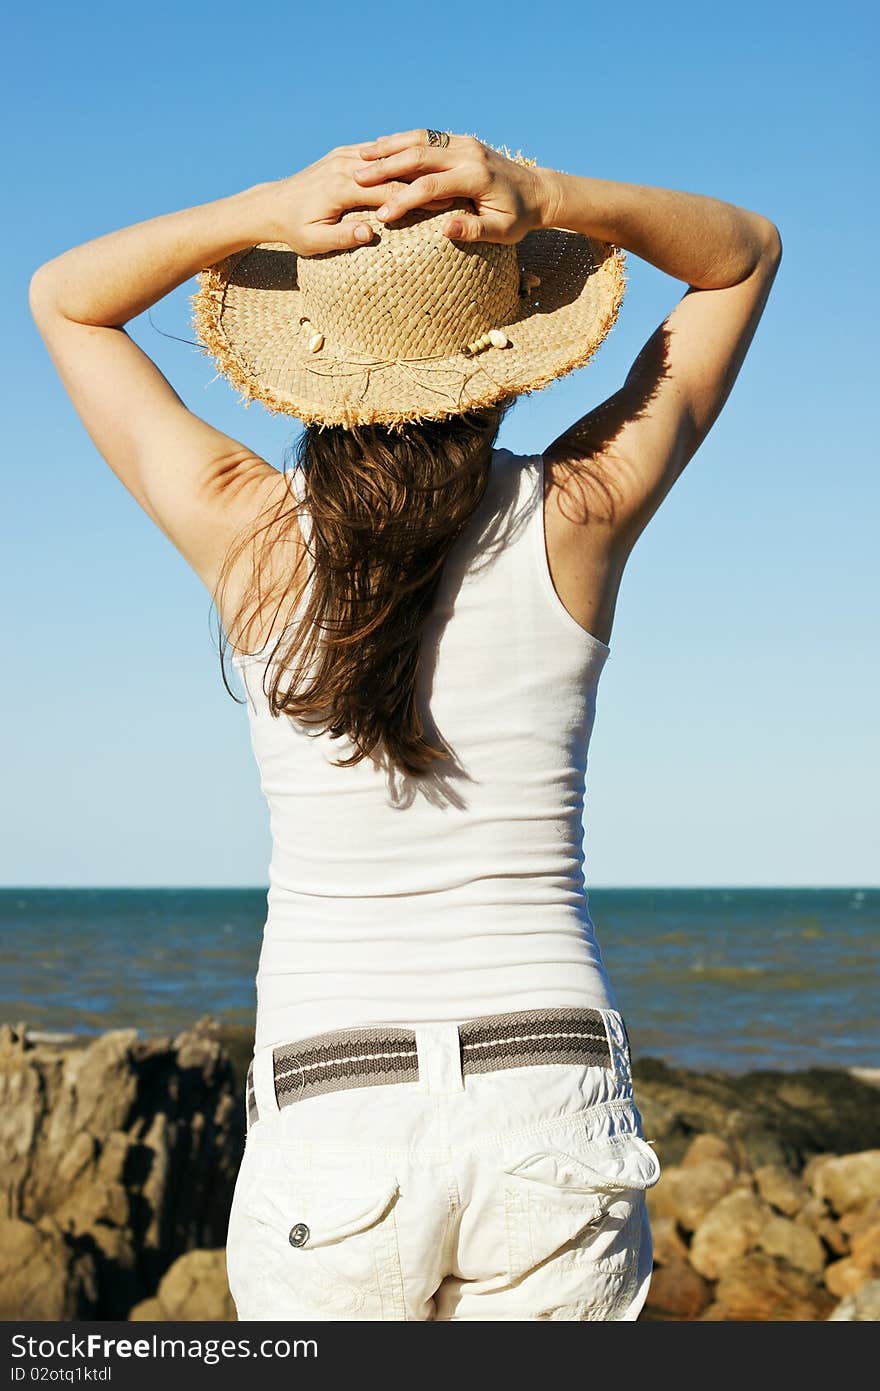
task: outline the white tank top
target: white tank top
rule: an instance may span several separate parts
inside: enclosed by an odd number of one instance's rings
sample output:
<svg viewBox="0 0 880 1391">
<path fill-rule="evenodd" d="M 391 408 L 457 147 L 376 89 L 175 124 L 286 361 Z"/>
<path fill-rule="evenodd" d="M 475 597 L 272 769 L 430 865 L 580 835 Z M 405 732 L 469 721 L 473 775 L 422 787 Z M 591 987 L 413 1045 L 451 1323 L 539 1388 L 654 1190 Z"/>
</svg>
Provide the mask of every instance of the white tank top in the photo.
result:
<svg viewBox="0 0 880 1391">
<path fill-rule="evenodd" d="M 588 747 L 595 717 L 597 684 L 611 648 L 585 631 L 561 604 L 548 569 L 543 526 L 543 458 L 494 449 L 488 489 L 476 513 L 449 553 L 422 643 L 418 697 L 429 734 L 434 726 L 454 752 L 456 765 L 423 781 L 402 776 L 377 757 L 343 769 L 332 763 L 354 751 L 351 743 L 270 713 L 262 682 L 275 639 L 257 654 L 232 657 L 246 685 L 252 744 L 270 814 L 272 846 L 266 919 L 257 975 L 257 1049 L 336 1028 L 387 1023 L 459 1022 L 480 1015 L 544 1007 L 616 1007 L 597 943 L 584 879 L 583 822 Z M 301 526 L 308 541 L 309 519 L 301 509 Z"/>
</svg>

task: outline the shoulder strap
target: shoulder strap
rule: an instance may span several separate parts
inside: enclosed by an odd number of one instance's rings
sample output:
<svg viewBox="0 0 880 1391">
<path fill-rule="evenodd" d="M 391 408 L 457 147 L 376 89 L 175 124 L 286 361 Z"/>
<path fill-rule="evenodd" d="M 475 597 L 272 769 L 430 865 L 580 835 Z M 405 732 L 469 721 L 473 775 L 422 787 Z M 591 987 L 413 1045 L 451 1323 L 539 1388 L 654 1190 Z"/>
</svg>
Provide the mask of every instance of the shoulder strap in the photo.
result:
<svg viewBox="0 0 880 1391">
<path fill-rule="evenodd" d="M 290 474 L 292 488 L 299 504 L 298 511 L 299 524 L 306 546 L 309 545 L 311 534 L 311 523 L 305 503 L 305 477 L 303 465 L 295 465 Z"/>
</svg>

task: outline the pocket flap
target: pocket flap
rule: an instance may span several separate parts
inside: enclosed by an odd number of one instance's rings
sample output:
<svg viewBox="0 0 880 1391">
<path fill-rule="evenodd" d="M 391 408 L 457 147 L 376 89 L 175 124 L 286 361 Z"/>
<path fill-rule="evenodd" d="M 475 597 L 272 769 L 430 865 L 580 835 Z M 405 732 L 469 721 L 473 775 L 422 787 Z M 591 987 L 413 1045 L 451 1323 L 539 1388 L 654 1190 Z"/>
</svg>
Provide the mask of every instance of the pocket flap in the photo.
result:
<svg viewBox="0 0 880 1391">
<path fill-rule="evenodd" d="M 370 1228 L 384 1216 L 399 1191 L 397 1179 L 378 1180 L 371 1186 L 357 1185 L 353 1187 L 341 1178 L 338 1187 L 323 1183 L 316 1187 L 308 1174 L 301 1182 L 284 1182 L 271 1178 L 257 1178 L 244 1207 L 250 1216 L 285 1236 L 292 1246 L 310 1249 L 328 1245 Z"/>
<path fill-rule="evenodd" d="M 653 1186 L 660 1178 L 660 1163 L 652 1147 L 639 1136 L 628 1134 L 609 1141 L 589 1142 L 578 1155 L 561 1149 L 546 1149 L 535 1152 L 504 1170 L 509 1177 L 581 1198 L 590 1193 L 614 1193 L 643 1190 Z"/>
</svg>

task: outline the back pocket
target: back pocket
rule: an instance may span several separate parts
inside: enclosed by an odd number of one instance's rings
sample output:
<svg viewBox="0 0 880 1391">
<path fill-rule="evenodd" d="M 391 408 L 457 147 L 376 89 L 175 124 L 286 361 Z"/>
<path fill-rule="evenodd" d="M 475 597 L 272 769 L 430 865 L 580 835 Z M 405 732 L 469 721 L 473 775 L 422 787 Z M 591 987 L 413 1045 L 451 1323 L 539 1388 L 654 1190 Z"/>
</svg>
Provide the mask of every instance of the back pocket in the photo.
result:
<svg viewBox="0 0 880 1391">
<path fill-rule="evenodd" d="M 624 1284 L 637 1269 L 643 1225 L 645 1191 L 660 1179 L 660 1163 L 650 1144 L 634 1133 L 623 1133 L 603 1141 L 579 1141 L 571 1148 L 541 1148 L 504 1167 L 505 1203 L 510 1278 L 515 1280 L 554 1257 L 565 1266 L 589 1267 L 616 1277 L 612 1284 Z"/>
<path fill-rule="evenodd" d="M 329 1177 L 307 1171 L 302 1179 L 256 1176 L 244 1200 L 242 1213 L 251 1279 L 247 1282 L 263 1312 L 249 1315 L 254 1318 L 353 1319 L 405 1319 L 405 1307 L 395 1208 L 400 1190 L 396 1178 Z"/>
</svg>

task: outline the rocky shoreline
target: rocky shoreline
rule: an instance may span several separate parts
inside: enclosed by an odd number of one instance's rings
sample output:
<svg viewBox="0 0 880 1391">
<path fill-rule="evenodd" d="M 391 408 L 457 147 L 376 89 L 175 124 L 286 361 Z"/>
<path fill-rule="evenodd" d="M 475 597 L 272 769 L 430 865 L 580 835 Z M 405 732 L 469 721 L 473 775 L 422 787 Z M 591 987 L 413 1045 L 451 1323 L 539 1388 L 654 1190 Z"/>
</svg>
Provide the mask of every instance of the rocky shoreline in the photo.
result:
<svg viewBox="0 0 880 1391">
<path fill-rule="evenodd" d="M 28 1032 L 24 1025 L 0 1025 L 0 1136 L 5 1202 L 0 1222 L 0 1319 L 234 1319 L 223 1253 L 228 1212 L 244 1141 L 243 1078 L 253 1041 L 247 1030 L 225 1030 L 203 1019 L 175 1038 L 141 1039 L 135 1030 L 115 1030 L 88 1041 Z M 665 1173 L 649 1196 L 655 1247 L 655 1274 L 643 1319 L 770 1320 L 880 1319 L 880 1089 L 873 1074 L 817 1069 L 803 1072 L 697 1073 L 645 1058 L 635 1066 L 636 1094 L 646 1137 L 655 1143 Z"/>
</svg>

